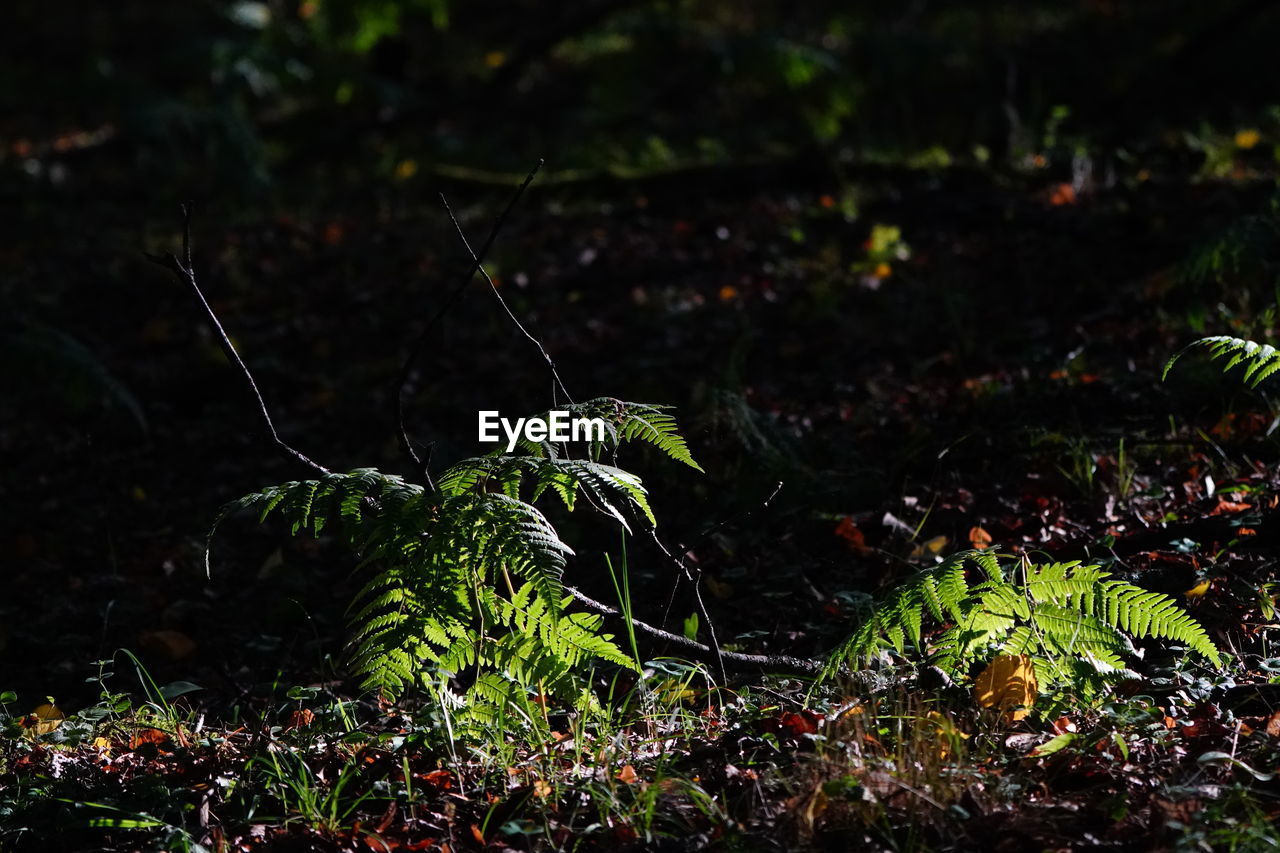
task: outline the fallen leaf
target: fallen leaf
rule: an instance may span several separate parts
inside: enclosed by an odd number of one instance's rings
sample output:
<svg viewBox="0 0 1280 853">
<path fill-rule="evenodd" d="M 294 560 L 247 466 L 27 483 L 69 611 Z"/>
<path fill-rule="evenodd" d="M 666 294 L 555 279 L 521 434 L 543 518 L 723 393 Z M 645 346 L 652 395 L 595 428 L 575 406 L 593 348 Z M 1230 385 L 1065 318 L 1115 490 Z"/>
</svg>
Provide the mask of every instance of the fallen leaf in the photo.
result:
<svg viewBox="0 0 1280 853">
<path fill-rule="evenodd" d="M 285 727 L 286 731 L 299 729 L 310 725 L 314 720 L 315 716 L 314 712 L 309 709 L 301 708 L 303 709 L 294 709 L 290 714 Z"/>
<path fill-rule="evenodd" d="M 428 772 L 420 777 L 430 785 L 438 790 L 446 791 L 452 789 L 452 780 L 450 771 L 441 769 Z"/>
<path fill-rule="evenodd" d="M 995 658 L 975 680 L 974 691 L 976 700 L 983 708 L 997 708 L 1005 711 L 1011 721 L 1018 721 L 1027 717 L 1038 696 L 1038 685 L 1032 661 L 1029 655 L 1003 655 Z"/>
<path fill-rule="evenodd" d="M 1210 587 L 1211 581 L 1207 579 L 1197 584 L 1183 593 L 1184 597 L 1191 599 L 1203 597 Z"/>
<path fill-rule="evenodd" d="M 948 537 L 944 535 L 940 535 L 932 538 L 916 546 L 911 553 L 910 558 L 915 559 L 927 556 L 935 556 L 941 553 L 947 546 L 949 541 Z"/>
<path fill-rule="evenodd" d="M 851 517 L 845 516 L 840 521 L 835 530 L 835 535 L 845 540 L 850 548 L 862 556 L 868 555 L 871 551 L 866 543 L 864 534 L 853 521 Z"/>
<path fill-rule="evenodd" d="M 1207 514 L 1210 516 L 1215 516 L 1228 513 L 1234 513 L 1246 511 L 1252 509 L 1251 505 L 1246 503 L 1229 501 L 1220 499 L 1218 505 Z"/>
<path fill-rule="evenodd" d="M 1268 720 L 1265 729 L 1266 735 L 1273 737 L 1280 738 L 1280 711 L 1275 711 Z"/>
<path fill-rule="evenodd" d="M 1066 182 L 1057 184 L 1050 188 L 1048 195 L 1048 201 L 1051 206 L 1066 206 L 1075 204 L 1077 200 L 1077 195 L 1072 184 Z"/>
<path fill-rule="evenodd" d="M 1237 148 L 1244 150 L 1248 150 L 1254 148 L 1261 140 L 1261 133 L 1255 129 L 1242 129 L 1235 134 L 1234 141 Z"/>
<path fill-rule="evenodd" d="M 633 766 L 627 763 L 620 769 L 616 775 L 617 779 L 625 784 L 635 784 L 638 780 L 638 776 Z"/>
<path fill-rule="evenodd" d="M 168 742 L 170 738 L 169 734 L 162 730 L 148 727 L 139 729 L 130 737 L 129 749 L 136 750 L 148 744 L 159 746 Z"/>
<path fill-rule="evenodd" d="M 36 736 L 50 733 L 57 728 L 66 717 L 64 712 L 51 703 L 45 703 L 35 708 L 29 717 L 23 721 L 26 728 L 31 729 Z M 29 725 L 26 720 L 30 720 Z"/>
<path fill-rule="evenodd" d="M 991 536 L 985 529 L 980 526 L 975 525 L 970 530 L 968 535 L 972 547 L 978 550 L 984 550 L 991 546 L 993 540 Z"/>
</svg>

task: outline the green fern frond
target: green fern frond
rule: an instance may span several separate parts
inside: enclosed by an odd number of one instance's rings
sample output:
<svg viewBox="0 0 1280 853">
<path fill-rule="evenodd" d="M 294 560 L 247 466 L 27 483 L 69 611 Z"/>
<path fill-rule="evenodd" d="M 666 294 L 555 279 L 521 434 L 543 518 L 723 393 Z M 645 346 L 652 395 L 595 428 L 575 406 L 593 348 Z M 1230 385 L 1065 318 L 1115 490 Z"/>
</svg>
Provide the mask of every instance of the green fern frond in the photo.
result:
<svg viewBox="0 0 1280 853">
<path fill-rule="evenodd" d="M 1216 667 L 1221 665 L 1220 654 L 1201 625 L 1171 598 L 1109 577 L 1099 566 L 1076 562 L 1033 564 L 1025 560 L 1006 570 L 993 553 L 972 551 L 956 554 L 938 567 L 922 572 L 890 592 L 856 631 L 833 651 L 823 676 L 833 676 L 842 666 L 862 666 L 886 649 L 903 655 L 912 650 L 953 676 L 963 675 L 969 664 L 992 653 L 1032 655 L 1042 685 L 1072 679 L 1082 689 L 1092 689 L 1124 675 L 1124 658 L 1134 650 L 1128 638 L 1159 638 L 1184 645 Z M 926 646 L 922 635 L 926 614 L 943 630 Z M 972 584 L 966 580 L 965 567 L 978 568 L 986 579 Z"/>
<path fill-rule="evenodd" d="M 693 458 L 685 440 L 679 432 L 674 417 L 668 414 L 669 406 L 628 402 L 606 397 L 601 397 L 579 403 L 568 404 L 557 409 L 568 413 L 571 418 L 598 418 L 604 422 L 606 430 L 605 441 L 590 441 L 589 456 L 593 459 L 599 459 L 602 452 L 611 451 L 630 441 L 641 441 L 651 444 L 673 459 L 700 471 L 704 471 Z M 554 457 L 559 453 L 551 442 L 532 442 L 520 437 L 517 444 L 530 455 L 541 457 Z M 545 420 L 550 416 L 548 411 L 534 417 Z"/>
<path fill-rule="evenodd" d="M 219 525 L 235 511 L 253 512 L 260 523 L 280 517 L 293 532 L 337 530 L 359 558 L 359 569 L 370 575 L 347 611 L 351 629 L 346 661 L 364 688 L 392 699 L 412 689 L 435 689 L 455 711 L 469 702 L 476 714 L 505 713 L 502 709 L 479 710 L 478 706 L 507 701 L 518 714 L 530 709 L 530 691 L 547 692 L 584 709 L 595 706 L 589 683 L 578 674 L 590 660 L 635 669 L 635 662 L 601 631 L 602 616 L 564 612 L 571 599 L 563 595 L 562 575 L 573 551 L 534 502 L 549 490 L 571 511 L 579 495 L 626 527 L 635 518 L 656 522 L 641 479 L 621 469 L 589 459 L 562 458 L 548 445 L 529 449 L 531 455 L 500 455 L 464 460 L 443 473 L 434 492 L 371 468 L 267 487 L 224 505 L 209 534 L 210 542 Z M 584 415 L 605 417 L 611 433 L 595 450 L 643 439 L 696 468 L 671 418 L 656 407 L 601 398 L 576 407 Z M 464 700 L 449 689 L 446 680 L 474 667 L 477 676 Z M 515 578 L 523 584 L 506 598 L 497 592 L 497 585 Z"/>
<path fill-rule="evenodd" d="M 1242 364 L 1245 368 L 1242 379 L 1252 387 L 1256 387 L 1280 369 L 1280 351 L 1270 345 L 1228 336 L 1211 336 L 1196 340 L 1170 358 L 1164 367 L 1162 381 L 1166 378 L 1175 362 L 1184 354 L 1195 347 L 1203 347 L 1209 351 L 1210 361 L 1230 357 L 1221 370 L 1224 374 L 1237 365 Z"/>
</svg>

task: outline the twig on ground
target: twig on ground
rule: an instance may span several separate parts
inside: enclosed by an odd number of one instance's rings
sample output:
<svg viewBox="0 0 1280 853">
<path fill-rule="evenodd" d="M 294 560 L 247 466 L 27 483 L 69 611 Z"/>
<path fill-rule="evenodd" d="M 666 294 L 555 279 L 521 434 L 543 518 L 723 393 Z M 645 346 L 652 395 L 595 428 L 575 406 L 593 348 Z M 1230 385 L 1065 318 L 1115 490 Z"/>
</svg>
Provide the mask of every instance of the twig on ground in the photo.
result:
<svg viewBox="0 0 1280 853">
<path fill-rule="evenodd" d="M 759 655 L 725 651 L 717 647 L 712 647 L 650 625 L 632 617 L 631 624 L 651 636 L 677 645 L 687 652 L 694 652 L 706 662 L 716 662 L 724 669 L 728 664 L 737 669 L 757 669 L 769 672 L 782 672 L 813 676 L 821 672 L 824 666 L 823 662 L 784 655 Z M 619 618 L 626 618 L 618 609 L 590 598 L 575 588 L 565 586 L 565 590 L 576 600 L 597 612 Z"/>
</svg>

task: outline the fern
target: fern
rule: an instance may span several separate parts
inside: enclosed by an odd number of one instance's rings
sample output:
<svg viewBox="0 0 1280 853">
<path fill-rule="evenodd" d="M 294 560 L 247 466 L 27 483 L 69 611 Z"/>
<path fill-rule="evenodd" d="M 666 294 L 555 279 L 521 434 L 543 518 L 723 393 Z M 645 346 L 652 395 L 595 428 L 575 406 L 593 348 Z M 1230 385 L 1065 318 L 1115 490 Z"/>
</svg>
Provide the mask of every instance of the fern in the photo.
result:
<svg viewBox="0 0 1280 853">
<path fill-rule="evenodd" d="M 607 397 L 600 397 L 580 403 L 565 405 L 558 410 L 568 412 L 570 418 L 598 418 L 605 423 L 606 435 L 603 441 L 593 440 L 588 443 L 588 454 L 593 461 L 600 459 L 602 453 L 632 441 L 641 441 L 652 445 L 673 459 L 699 471 L 703 470 L 693 458 L 672 416 L 667 413 L 668 406 L 627 402 Z M 520 447 L 535 457 L 556 458 L 563 452 L 551 441 L 533 442 L 521 436 L 517 441 Z M 534 417 L 545 421 L 550 414 L 545 412 Z"/>
<path fill-rule="evenodd" d="M 433 491 L 370 467 L 267 487 L 225 505 L 210 531 L 210 542 L 222 520 L 239 511 L 254 512 L 260 523 L 281 516 L 295 534 L 336 528 L 370 575 L 349 608 L 348 665 L 365 688 L 392 699 L 412 690 L 440 688 L 441 680 L 475 673 L 465 697 L 449 693 L 451 706 L 481 721 L 514 710 L 528 716 L 532 691 L 555 696 L 582 708 L 594 707 L 594 699 L 581 673 L 594 660 L 634 669 L 635 663 L 601 629 L 601 616 L 567 611 L 572 598 L 564 595 L 562 576 L 572 551 L 535 503 L 549 490 L 571 511 L 580 497 L 627 528 L 632 522 L 656 523 L 642 483 L 633 473 L 589 459 L 572 459 L 550 445 L 532 445 L 528 455 L 494 455 L 463 460 L 442 473 Z M 594 458 L 628 440 L 646 440 L 676 459 L 697 468 L 672 419 L 658 407 L 600 399 L 576 406 L 575 412 L 593 418 L 609 411 L 610 435 L 590 448 Z"/>
<path fill-rule="evenodd" d="M 1158 638 L 1185 645 L 1215 666 L 1221 666 L 1220 654 L 1201 626 L 1171 598 L 1110 577 L 1101 567 L 1073 562 L 1038 565 L 1020 560 L 1012 574 L 1022 574 L 1020 582 L 1009 578 L 1010 573 L 991 552 L 966 551 L 918 575 L 891 591 L 860 627 L 833 652 L 823 676 L 831 677 L 844 666 L 861 666 L 888 649 L 905 656 L 909 648 L 949 674 L 958 677 L 974 662 L 998 653 L 1031 655 L 1041 685 L 1070 683 L 1089 691 L 1123 669 L 1125 657 L 1133 651 L 1130 638 Z M 926 645 L 926 619 L 946 628 Z"/>
<path fill-rule="evenodd" d="M 1162 380 L 1166 378 L 1174 364 L 1183 354 L 1196 347 L 1208 348 L 1211 360 L 1230 357 L 1222 369 L 1224 374 L 1237 365 L 1244 365 L 1243 379 L 1252 387 L 1256 387 L 1280 369 L 1280 350 L 1268 345 L 1229 336 L 1211 336 L 1196 340 L 1170 358 L 1163 369 Z"/>
</svg>

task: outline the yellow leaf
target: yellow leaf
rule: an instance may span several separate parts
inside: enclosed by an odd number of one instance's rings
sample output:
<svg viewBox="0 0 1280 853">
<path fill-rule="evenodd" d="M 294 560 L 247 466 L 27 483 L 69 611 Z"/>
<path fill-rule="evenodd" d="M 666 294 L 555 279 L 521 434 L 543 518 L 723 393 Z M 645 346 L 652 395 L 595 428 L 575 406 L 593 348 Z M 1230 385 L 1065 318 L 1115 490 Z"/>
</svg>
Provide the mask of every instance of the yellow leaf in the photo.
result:
<svg viewBox="0 0 1280 853">
<path fill-rule="evenodd" d="M 412 159 L 407 159 L 400 162 L 395 169 L 395 177 L 399 180 L 406 180 L 413 177 L 418 172 L 418 165 L 416 161 Z"/>
<path fill-rule="evenodd" d="M 544 799 L 550 796 L 553 791 L 551 784 L 545 780 L 539 779 L 533 783 L 533 791 L 536 796 Z"/>
<path fill-rule="evenodd" d="M 935 556 L 939 554 L 947 547 L 949 540 L 945 535 L 934 537 L 916 546 L 911 553 L 910 558 L 914 559 L 926 556 Z"/>
<path fill-rule="evenodd" d="M 32 715 L 37 718 L 33 728 L 35 735 L 43 735 L 52 732 L 66 717 L 65 713 L 50 703 L 45 703 L 34 709 Z"/>
<path fill-rule="evenodd" d="M 1234 139 L 1236 147 L 1245 150 L 1251 149 L 1257 145 L 1261 140 L 1261 135 L 1259 131 L 1255 129 L 1244 129 L 1237 132 Z"/>
<path fill-rule="evenodd" d="M 1003 655 L 995 658 L 975 680 L 974 691 L 976 700 L 983 708 L 997 708 L 1006 712 L 1008 718 L 1013 721 L 1021 720 L 1030 715 L 1028 709 L 1033 706 L 1038 696 L 1038 686 L 1031 657 L 1025 655 Z"/>
<path fill-rule="evenodd" d="M 1197 584 L 1183 593 L 1184 597 L 1191 599 L 1203 597 L 1210 587 L 1211 581 L 1207 579 Z"/>
<path fill-rule="evenodd" d="M 955 725 L 951 718 L 937 711 L 929 711 L 925 716 L 918 718 L 918 728 L 922 740 L 933 740 L 936 744 L 938 757 L 945 760 L 950 755 L 952 748 L 962 740 L 968 739 L 969 735 L 959 730 Z"/>
</svg>

